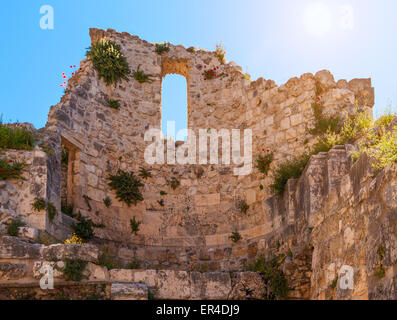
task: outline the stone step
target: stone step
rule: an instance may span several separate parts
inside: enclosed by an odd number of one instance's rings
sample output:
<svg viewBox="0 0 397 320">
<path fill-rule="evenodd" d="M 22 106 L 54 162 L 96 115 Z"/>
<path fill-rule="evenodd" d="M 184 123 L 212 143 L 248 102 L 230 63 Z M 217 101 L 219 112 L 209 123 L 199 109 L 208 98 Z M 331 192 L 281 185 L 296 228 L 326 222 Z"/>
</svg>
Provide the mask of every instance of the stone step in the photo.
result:
<svg viewBox="0 0 397 320">
<path fill-rule="evenodd" d="M 116 282 L 111 284 L 111 299 L 114 300 L 148 300 L 148 295 L 149 293 L 148 288 L 145 284 L 135 283 Z"/>
</svg>

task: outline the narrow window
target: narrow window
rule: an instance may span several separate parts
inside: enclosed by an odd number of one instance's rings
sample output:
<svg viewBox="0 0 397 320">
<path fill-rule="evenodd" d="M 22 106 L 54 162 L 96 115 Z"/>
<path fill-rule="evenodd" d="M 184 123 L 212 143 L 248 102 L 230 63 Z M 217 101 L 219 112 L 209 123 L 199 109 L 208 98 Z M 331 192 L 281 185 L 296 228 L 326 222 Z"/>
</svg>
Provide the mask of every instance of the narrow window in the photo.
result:
<svg viewBox="0 0 397 320">
<path fill-rule="evenodd" d="M 162 133 L 164 137 L 171 136 L 176 139 L 179 130 L 188 128 L 187 123 L 187 82 L 185 77 L 180 75 L 174 74 L 168 74 L 163 78 L 162 85 L 162 124 L 161 122 Z M 167 122 L 171 122 L 169 121 L 174 121 L 175 125 L 175 134 L 167 132 Z"/>
</svg>

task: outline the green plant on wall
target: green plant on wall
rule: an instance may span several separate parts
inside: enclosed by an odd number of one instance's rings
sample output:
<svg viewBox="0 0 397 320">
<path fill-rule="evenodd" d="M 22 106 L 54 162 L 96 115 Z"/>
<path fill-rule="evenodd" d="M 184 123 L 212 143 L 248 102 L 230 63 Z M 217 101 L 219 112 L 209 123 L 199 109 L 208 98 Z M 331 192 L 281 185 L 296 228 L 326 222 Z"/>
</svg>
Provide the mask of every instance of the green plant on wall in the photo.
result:
<svg viewBox="0 0 397 320">
<path fill-rule="evenodd" d="M 325 134 L 327 131 L 336 132 L 340 129 L 340 124 L 341 120 L 339 116 L 340 115 L 337 115 L 327 116 L 323 114 L 323 108 L 320 104 L 316 103 L 312 103 L 312 108 L 314 116 L 314 123 L 312 128 L 308 129 L 308 132 L 313 135 L 318 135 Z"/>
<path fill-rule="evenodd" d="M 108 107 L 109 107 L 113 109 L 119 110 L 120 108 L 120 104 L 119 100 L 109 100 L 107 101 Z"/>
<path fill-rule="evenodd" d="M 233 243 L 236 243 L 240 241 L 241 239 L 242 241 L 242 237 L 240 233 L 236 231 L 237 232 L 232 232 L 232 234 L 233 235 L 229 236 L 229 238 Z"/>
<path fill-rule="evenodd" d="M 271 191 L 275 194 L 283 194 L 287 181 L 292 178 L 299 178 L 303 172 L 310 158 L 310 154 L 306 153 L 303 155 L 286 160 L 278 164 L 273 173 L 273 182 L 270 186 Z"/>
<path fill-rule="evenodd" d="M 140 221 L 136 221 L 136 219 L 134 216 L 133 219 L 130 220 L 130 224 L 131 230 L 134 235 L 137 235 L 138 231 L 139 233 L 140 225 L 143 223 Z"/>
<path fill-rule="evenodd" d="M 0 149 L 30 150 L 34 147 L 36 139 L 34 134 L 25 128 L 24 127 L 16 126 L 3 125 L 0 116 Z"/>
<path fill-rule="evenodd" d="M 170 48 L 169 47 L 169 43 L 165 43 L 166 42 L 162 43 L 156 43 L 155 46 L 155 52 L 160 55 L 164 53 L 165 52 L 169 52 Z"/>
<path fill-rule="evenodd" d="M 179 187 L 180 183 L 180 181 L 175 177 L 173 177 L 169 180 L 167 180 L 167 184 L 174 190 L 175 190 Z"/>
<path fill-rule="evenodd" d="M 87 242 L 94 238 L 94 227 L 97 228 L 102 228 L 106 227 L 102 224 L 96 224 L 89 218 L 83 217 L 80 211 L 75 217 L 76 218 L 78 222 L 73 224 L 72 227 L 73 232 L 80 238 Z"/>
<path fill-rule="evenodd" d="M 92 211 L 92 208 L 90 202 L 92 200 L 89 196 L 85 195 L 83 195 L 83 198 L 87 206 L 88 210 L 88 211 Z"/>
<path fill-rule="evenodd" d="M 39 212 L 46 209 L 47 205 L 46 201 L 42 198 L 37 198 L 37 196 L 32 204 L 32 208 L 36 211 Z"/>
<path fill-rule="evenodd" d="M 140 83 L 149 83 L 153 82 L 152 76 L 151 74 L 147 74 L 142 70 L 140 68 L 141 65 L 138 65 L 138 69 L 133 72 L 133 78 Z"/>
<path fill-rule="evenodd" d="M 39 212 L 45 209 L 47 210 L 48 218 L 49 216 L 49 221 L 52 222 L 57 214 L 58 213 L 55 207 L 51 202 L 47 201 L 46 201 L 42 198 L 35 198 L 34 202 L 32 203 L 32 207 L 35 211 Z"/>
<path fill-rule="evenodd" d="M 238 202 L 237 206 L 241 213 L 246 214 L 248 211 L 250 207 L 245 200 L 242 200 L 238 201 Z"/>
<path fill-rule="evenodd" d="M 270 166 L 274 158 L 274 153 L 270 152 L 270 150 L 266 150 L 268 151 L 264 154 L 258 155 L 257 159 L 256 160 L 256 167 L 259 171 L 265 175 L 267 175 L 270 169 Z"/>
<path fill-rule="evenodd" d="M 113 84 L 116 86 L 117 83 L 123 79 L 128 81 L 130 73 L 131 73 L 129 65 L 121 50 L 121 46 L 112 41 L 103 38 L 92 45 L 89 49 L 86 54 L 89 60 L 92 61 L 94 67 L 98 73 L 98 78 L 103 78 L 107 85 Z"/>
<path fill-rule="evenodd" d="M 140 167 L 139 170 L 139 176 L 143 179 L 147 179 L 152 177 L 151 171 L 148 169 L 143 168 L 145 167 Z"/>
<path fill-rule="evenodd" d="M 126 203 L 129 207 L 132 204 L 136 205 L 139 201 L 143 201 L 143 197 L 140 188 L 144 186 L 139 179 L 136 178 L 133 172 L 127 172 L 122 170 L 118 170 L 118 173 L 109 177 L 110 182 L 108 184 L 111 188 L 111 189 L 116 191 L 116 195 L 117 199 Z"/>
<path fill-rule="evenodd" d="M 288 299 L 289 289 L 288 282 L 280 266 L 283 259 L 282 255 L 275 257 L 273 257 L 267 260 L 262 254 L 261 256 L 257 257 L 253 263 L 247 267 L 247 270 L 261 273 L 265 283 L 270 289 L 267 294 L 267 299 L 272 300 L 279 300 Z"/>
<path fill-rule="evenodd" d="M 19 228 L 20 227 L 24 227 L 26 224 L 24 222 L 23 223 L 19 217 L 15 219 L 14 219 L 7 228 L 7 234 L 11 236 L 18 236 Z"/>
<path fill-rule="evenodd" d="M 69 151 L 63 147 L 62 146 L 61 155 L 61 164 L 67 166 L 69 161 Z"/>
<path fill-rule="evenodd" d="M 46 206 L 48 217 L 50 222 L 52 222 L 57 214 L 58 213 L 55 207 L 51 202 L 47 202 L 47 206 Z"/>
<path fill-rule="evenodd" d="M 105 205 L 108 209 L 112 204 L 112 199 L 111 201 L 110 197 L 107 196 L 107 197 L 103 199 L 104 206 Z"/>
<path fill-rule="evenodd" d="M 87 263 L 81 260 L 77 259 L 70 259 L 68 258 L 64 260 L 65 267 L 62 270 L 64 279 L 67 281 L 80 281 L 84 278 L 84 274 L 83 274 L 86 267 Z"/>
<path fill-rule="evenodd" d="M 69 216 L 73 218 L 75 216 L 74 213 L 74 205 L 72 204 L 69 205 L 66 201 L 61 201 L 61 212 L 64 214 Z"/>
</svg>

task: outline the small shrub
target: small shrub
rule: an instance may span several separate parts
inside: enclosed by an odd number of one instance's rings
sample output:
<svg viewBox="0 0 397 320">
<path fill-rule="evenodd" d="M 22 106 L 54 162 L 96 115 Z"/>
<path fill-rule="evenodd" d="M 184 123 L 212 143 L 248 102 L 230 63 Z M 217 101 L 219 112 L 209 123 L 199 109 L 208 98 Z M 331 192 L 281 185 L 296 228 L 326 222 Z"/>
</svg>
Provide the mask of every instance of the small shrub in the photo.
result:
<svg viewBox="0 0 397 320">
<path fill-rule="evenodd" d="M 68 205 L 66 201 L 61 201 L 61 212 L 64 214 L 73 218 L 75 217 L 74 211 L 74 207 L 73 204 L 69 205 Z"/>
<path fill-rule="evenodd" d="M 112 41 L 103 38 L 94 44 L 89 49 L 86 54 L 89 60 L 92 61 L 94 67 L 98 73 L 98 77 L 104 79 L 106 85 L 114 84 L 116 86 L 117 82 L 124 80 L 129 80 L 128 76 L 129 76 L 131 72 L 126 58 L 123 55 L 120 46 Z"/>
<path fill-rule="evenodd" d="M 142 167 L 140 167 L 139 172 L 139 176 L 143 179 L 147 179 L 152 177 L 151 171 Z"/>
<path fill-rule="evenodd" d="M 120 110 L 120 104 L 118 100 L 108 100 L 108 107 L 112 108 L 113 109 Z"/>
<path fill-rule="evenodd" d="M 213 67 L 215 68 L 206 70 L 203 72 L 204 80 L 211 80 L 216 78 L 217 76 L 216 70 L 220 67 Z"/>
<path fill-rule="evenodd" d="M 90 202 L 92 200 L 89 196 L 85 195 L 83 195 L 83 198 L 87 206 L 89 212 L 90 211 L 91 213 L 92 209 Z"/>
<path fill-rule="evenodd" d="M 167 183 L 173 190 L 175 190 L 179 187 L 180 183 L 180 182 L 176 177 L 172 177 L 171 180 L 168 180 Z"/>
<path fill-rule="evenodd" d="M 397 163 L 397 126 L 393 131 L 389 131 L 383 134 L 379 137 L 376 133 L 369 134 L 371 140 L 367 146 L 362 144 L 360 147 L 360 151 L 358 152 L 357 157 L 363 153 L 366 153 L 373 160 L 372 165 L 376 172 L 378 172 L 391 163 Z"/>
<path fill-rule="evenodd" d="M 69 157 L 69 151 L 63 147 L 62 146 L 61 155 L 61 164 L 66 166 L 68 165 Z"/>
<path fill-rule="evenodd" d="M 303 172 L 310 158 L 310 154 L 306 153 L 299 157 L 293 157 L 293 158 L 280 163 L 277 167 L 274 172 L 274 180 L 270 187 L 271 191 L 275 194 L 282 194 L 289 179 L 294 178 L 299 178 Z"/>
<path fill-rule="evenodd" d="M 17 161 L 14 161 L 3 158 L 4 159 L 0 159 L 0 180 L 17 179 L 25 180 L 22 176 L 22 175 L 24 171 L 25 164 Z"/>
<path fill-rule="evenodd" d="M 34 202 L 32 204 L 33 209 L 38 212 L 39 212 L 46 209 L 47 205 L 46 201 L 42 198 L 35 198 Z"/>
<path fill-rule="evenodd" d="M 225 54 L 226 56 L 226 52 L 223 47 L 222 43 L 218 45 L 216 45 L 216 54 L 220 62 L 223 63 L 226 61 Z"/>
<path fill-rule="evenodd" d="M 160 195 L 163 196 L 167 195 L 167 192 L 163 191 L 160 191 Z"/>
<path fill-rule="evenodd" d="M 291 248 L 289 248 L 287 254 L 288 257 L 293 258 L 293 254 Z"/>
<path fill-rule="evenodd" d="M 327 131 L 336 132 L 339 130 L 340 126 L 340 118 L 338 115 L 330 116 L 325 116 L 323 115 L 322 106 L 316 103 L 313 103 L 312 106 L 313 111 L 315 120 L 314 125 L 314 127 L 308 130 L 310 134 L 315 135 L 321 135 L 326 133 Z"/>
<path fill-rule="evenodd" d="M 65 244 L 83 244 L 83 239 L 78 236 L 74 233 L 73 233 L 71 238 L 65 240 L 64 243 Z"/>
<path fill-rule="evenodd" d="M 237 206 L 241 213 L 246 214 L 248 211 L 250 207 L 246 202 L 245 200 L 240 200 L 242 201 L 239 201 Z"/>
<path fill-rule="evenodd" d="M 108 270 L 116 269 L 117 267 L 117 265 L 114 260 L 109 254 L 107 251 L 105 251 L 99 256 L 98 261 L 98 265 L 102 266 L 107 267 Z"/>
<path fill-rule="evenodd" d="M 377 270 L 375 274 L 375 276 L 379 279 L 380 279 L 384 278 L 386 273 L 385 269 L 384 269 L 382 264 L 380 264 L 377 268 Z"/>
<path fill-rule="evenodd" d="M 335 279 L 334 279 L 330 285 L 331 290 L 332 289 L 335 289 L 338 283 L 338 277 L 337 275 Z"/>
<path fill-rule="evenodd" d="M 377 251 L 379 258 L 380 262 L 381 261 L 384 259 L 386 252 L 386 250 L 382 245 L 378 247 Z"/>
<path fill-rule="evenodd" d="M 104 206 L 105 205 L 108 209 L 112 204 L 112 199 L 111 201 L 110 197 L 107 196 L 107 197 L 103 199 Z"/>
<path fill-rule="evenodd" d="M 130 220 L 130 224 L 131 230 L 134 235 L 137 235 L 138 231 L 139 233 L 140 225 L 143 223 L 140 221 L 136 221 L 135 217 L 132 217 L 134 218 Z"/>
<path fill-rule="evenodd" d="M 93 229 L 95 225 L 92 220 L 81 215 L 80 211 L 77 216 L 78 223 L 73 223 L 72 228 L 75 234 L 84 241 L 86 242 L 90 240 L 94 237 L 94 231 Z"/>
<path fill-rule="evenodd" d="M 248 271 L 252 271 L 261 273 L 264 279 L 266 285 L 270 286 L 270 291 L 267 296 L 268 299 L 273 300 L 288 299 L 289 288 L 287 280 L 283 272 L 280 268 L 280 264 L 282 256 L 275 257 L 267 260 L 263 256 L 259 256 L 252 264 L 247 267 Z"/>
<path fill-rule="evenodd" d="M 229 239 L 234 243 L 236 243 L 240 241 L 241 239 L 242 241 L 242 237 L 240 233 L 238 232 L 232 232 L 232 234 L 233 235 L 229 236 Z"/>
<path fill-rule="evenodd" d="M 164 200 L 162 199 L 157 201 L 161 207 L 164 207 Z"/>
<path fill-rule="evenodd" d="M 133 74 L 132 73 L 134 79 L 140 83 L 149 83 L 153 82 L 152 75 L 150 74 L 146 74 L 144 71 L 140 70 L 140 64 L 137 69 L 137 70 L 134 71 Z"/>
<path fill-rule="evenodd" d="M 32 150 L 34 146 L 36 140 L 34 134 L 30 131 L 25 128 L 16 126 L 11 126 L 3 125 L 0 118 L 0 149 L 4 149 L 27 150 Z"/>
<path fill-rule="evenodd" d="M 169 44 L 167 43 L 156 43 L 155 46 L 155 52 L 160 55 L 165 52 L 169 52 L 170 48 L 169 49 Z"/>
<path fill-rule="evenodd" d="M 78 259 L 66 259 L 64 260 L 65 266 L 62 271 L 63 271 L 63 275 L 66 281 L 79 281 L 83 279 L 84 277 L 83 273 L 86 266 L 86 262 L 83 261 Z"/>
<path fill-rule="evenodd" d="M 257 159 L 256 160 L 256 168 L 262 173 L 266 175 L 267 175 L 270 169 L 270 166 L 274 158 L 274 154 L 269 151 L 271 150 L 268 150 L 266 154 L 262 155 L 259 155 Z"/>
<path fill-rule="evenodd" d="M 18 233 L 19 227 L 24 227 L 26 224 L 19 219 L 21 218 L 15 218 L 7 228 L 7 234 L 11 236 L 18 236 Z"/>
<path fill-rule="evenodd" d="M 57 211 L 55 207 L 51 202 L 47 202 L 46 208 L 47 210 L 48 217 L 50 222 L 52 222 L 57 214 Z"/>
<path fill-rule="evenodd" d="M 381 126 L 385 127 L 389 127 L 395 116 L 396 118 L 397 114 L 395 114 L 391 112 L 388 113 L 382 116 L 376 120 L 374 126 L 377 127 L 381 127 Z"/>
<path fill-rule="evenodd" d="M 136 178 L 132 172 L 126 172 L 119 169 L 117 175 L 113 175 L 109 177 L 110 181 L 108 185 L 114 190 L 116 191 L 116 195 L 117 199 L 126 203 L 129 207 L 133 204 L 136 205 L 138 201 L 143 201 L 143 197 L 141 192 L 139 188 L 143 186 L 139 179 Z"/>
<path fill-rule="evenodd" d="M 126 269 L 130 269 L 134 270 L 136 269 L 140 269 L 140 263 L 135 259 L 134 258 L 131 262 L 126 265 Z"/>
</svg>

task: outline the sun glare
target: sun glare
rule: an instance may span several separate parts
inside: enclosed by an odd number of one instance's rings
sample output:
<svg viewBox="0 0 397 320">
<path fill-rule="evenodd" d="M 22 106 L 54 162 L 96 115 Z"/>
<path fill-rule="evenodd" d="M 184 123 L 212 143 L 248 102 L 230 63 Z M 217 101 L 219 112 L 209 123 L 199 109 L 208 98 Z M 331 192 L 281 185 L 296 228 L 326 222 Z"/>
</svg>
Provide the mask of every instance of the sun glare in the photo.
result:
<svg viewBox="0 0 397 320">
<path fill-rule="evenodd" d="M 304 14 L 304 23 L 307 31 L 311 34 L 317 36 L 321 36 L 325 34 L 330 30 L 331 26 L 331 14 L 329 8 L 325 4 L 321 3 L 313 3 L 307 7 Z"/>
</svg>

